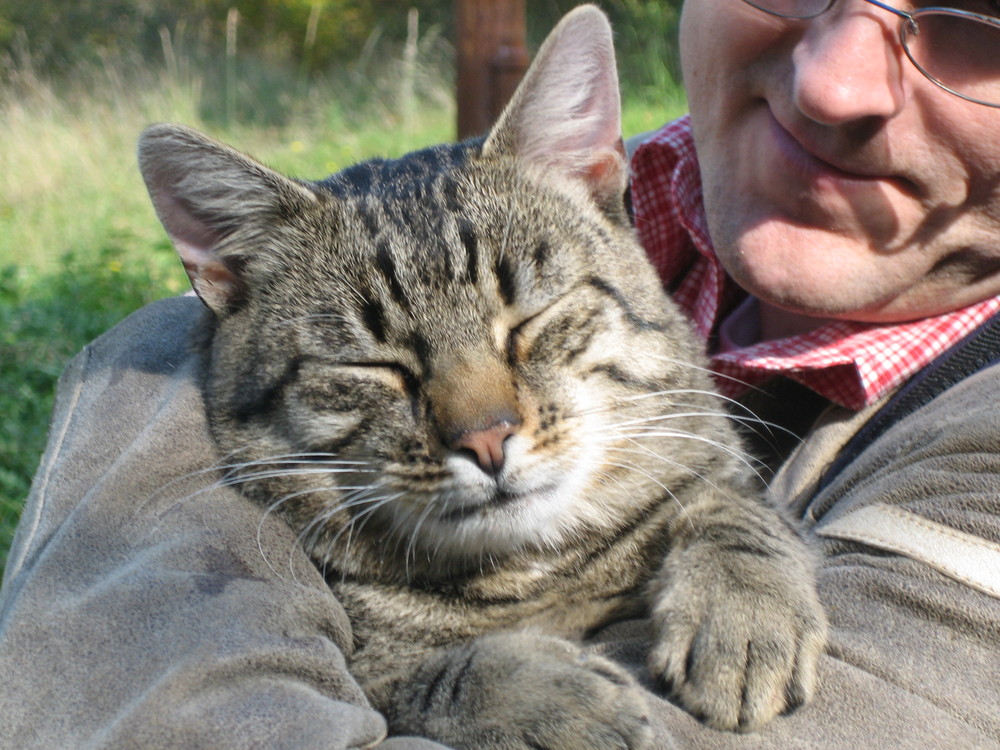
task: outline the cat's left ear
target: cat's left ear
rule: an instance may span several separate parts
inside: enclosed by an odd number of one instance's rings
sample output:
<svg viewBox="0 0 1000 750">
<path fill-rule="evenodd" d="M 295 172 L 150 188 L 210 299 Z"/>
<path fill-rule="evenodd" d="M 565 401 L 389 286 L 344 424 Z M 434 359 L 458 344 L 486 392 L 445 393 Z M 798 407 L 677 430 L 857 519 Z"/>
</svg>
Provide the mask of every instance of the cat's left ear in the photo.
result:
<svg viewBox="0 0 1000 750">
<path fill-rule="evenodd" d="M 488 136 L 482 154 L 507 153 L 557 178 L 585 188 L 602 209 L 621 215 L 628 176 L 628 164 L 621 135 L 621 107 L 611 27 L 604 13 L 592 5 L 584 5 L 568 13 L 548 36 L 514 95 Z"/>
</svg>

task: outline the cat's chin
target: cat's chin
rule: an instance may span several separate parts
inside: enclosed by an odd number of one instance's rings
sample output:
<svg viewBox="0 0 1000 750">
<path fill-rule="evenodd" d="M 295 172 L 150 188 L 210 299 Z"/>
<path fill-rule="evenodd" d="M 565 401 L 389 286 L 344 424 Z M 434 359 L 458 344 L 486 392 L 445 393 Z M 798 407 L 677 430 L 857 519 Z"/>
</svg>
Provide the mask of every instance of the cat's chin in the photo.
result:
<svg viewBox="0 0 1000 750">
<path fill-rule="evenodd" d="M 441 512 L 427 515 L 408 533 L 419 535 L 419 545 L 451 557 L 501 555 L 532 548 L 552 548 L 560 546 L 570 529 L 571 501 L 564 489 L 557 484 L 549 484 L 523 491 L 495 488 L 477 500 L 460 504 L 444 503 Z"/>
</svg>

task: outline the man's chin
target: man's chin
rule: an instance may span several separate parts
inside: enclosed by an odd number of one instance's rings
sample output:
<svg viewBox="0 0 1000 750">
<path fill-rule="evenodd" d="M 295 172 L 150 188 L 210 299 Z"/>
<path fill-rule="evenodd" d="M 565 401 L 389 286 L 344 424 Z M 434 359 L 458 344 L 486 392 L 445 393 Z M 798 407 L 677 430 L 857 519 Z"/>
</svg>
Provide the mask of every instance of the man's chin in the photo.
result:
<svg viewBox="0 0 1000 750">
<path fill-rule="evenodd" d="M 909 307 L 914 301 L 902 279 L 885 277 L 878 265 L 848 254 L 843 244 L 832 247 L 826 253 L 820 245 L 826 238 L 816 232 L 806 237 L 775 237 L 769 242 L 740 247 L 734 252 L 719 251 L 718 257 L 729 274 L 739 286 L 786 317 L 792 316 L 803 319 L 801 327 L 815 327 L 831 319 L 878 323 L 898 322 L 923 316 L 926 312 L 923 305 Z M 796 253 L 779 249 L 797 247 Z"/>
</svg>

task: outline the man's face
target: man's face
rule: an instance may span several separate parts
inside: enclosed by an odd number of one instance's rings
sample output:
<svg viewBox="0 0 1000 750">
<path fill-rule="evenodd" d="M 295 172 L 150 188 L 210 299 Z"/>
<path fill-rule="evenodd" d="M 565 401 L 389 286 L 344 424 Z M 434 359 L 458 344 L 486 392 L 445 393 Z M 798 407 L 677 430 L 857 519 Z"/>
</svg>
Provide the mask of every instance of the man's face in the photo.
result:
<svg viewBox="0 0 1000 750">
<path fill-rule="evenodd" d="M 804 315 L 868 321 L 902 321 L 953 310 L 1000 293 L 1000 110 L 971 103 L 939 89 L 914 68 L 899 45 L 898 17 L 860 0 L 841 0 L 823 15 L 804 23 L 772 17 L 738 0 L 687 0 L 682 17 L 681 46 L 683 68 L 703 178 L 709 225 L 721 262 L 744 288 L 778 308 Z"/>
</svg>

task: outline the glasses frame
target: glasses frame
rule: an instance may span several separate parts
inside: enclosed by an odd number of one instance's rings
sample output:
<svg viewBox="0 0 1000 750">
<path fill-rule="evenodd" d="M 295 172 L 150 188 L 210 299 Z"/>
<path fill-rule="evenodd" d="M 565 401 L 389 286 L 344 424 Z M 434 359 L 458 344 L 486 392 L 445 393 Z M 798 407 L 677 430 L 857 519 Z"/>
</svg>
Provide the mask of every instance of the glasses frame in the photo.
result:
<svg viewBox="0 0 1000 750">
<path fill-rule="evenodd" d="M 1000 19 L 954 8 L 940 7 L 923 8 L 913 12 L 908 12 L 891 6 L 879 0 L 863 0 L 868 3 L 895 15 L 900 19 L 899 34 L 901 46 L 910 62 L 924 77 L 943 90 L 966 101 L 992 108 L 1000 108 L 1000 102 L 989 102 L 955 90 L 936 78 L 915 59 L 907 43 L 908 37 L 919 35 L 919 18 L 931 15 L 945 15 L 982 23 L 1000 31 Z M 792 20 L 810 20 L 819 16 L 826 12 L 835 4 L 836 0 L 827 0 L 820 10 L 806 15 L 788 15 L 762 7 L 751 0 L 743 0 L 746 4 L 772 16 Z"/>
</svg>

